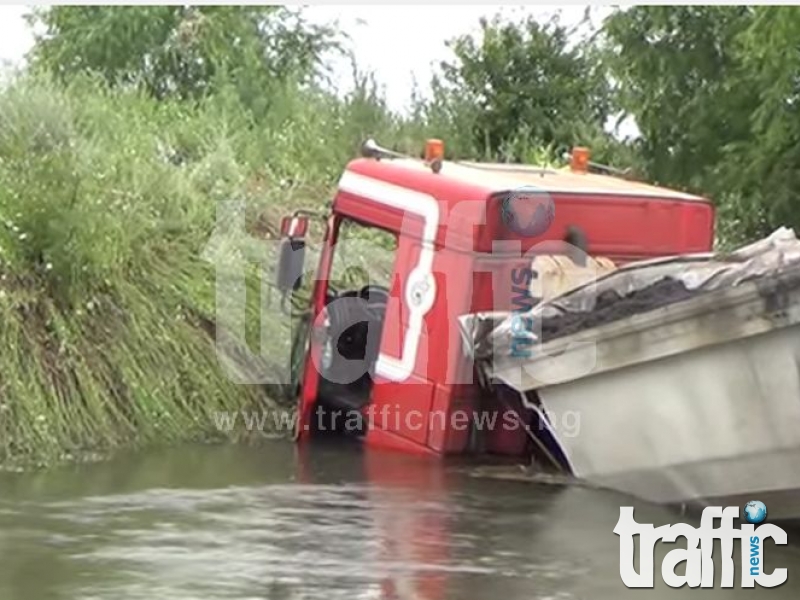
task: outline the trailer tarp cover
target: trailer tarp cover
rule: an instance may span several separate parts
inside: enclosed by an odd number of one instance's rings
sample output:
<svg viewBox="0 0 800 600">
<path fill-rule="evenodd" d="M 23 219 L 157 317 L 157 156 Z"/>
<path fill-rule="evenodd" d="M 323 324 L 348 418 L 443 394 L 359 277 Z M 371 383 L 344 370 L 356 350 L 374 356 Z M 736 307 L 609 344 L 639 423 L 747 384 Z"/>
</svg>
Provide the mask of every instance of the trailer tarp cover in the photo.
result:
<svg viewBox="0 0 800 600">
<path fill-rule="evenodd" d="M 494 357 L 509 357 L 515 339 L 523 335 L 535 342 L 541 343 L 674 303 L 684 301 L 700 294 L 734 286 L 746 281 L 777 274 L 786 268 L 800 263 L 800 242 L 792 229 L 780 228 L 767 237 L 730 253 L 705 253 L 663 258 L 629 264 L 541 303 L 525 313 L 485 312 L 460 316 L 459 321 L 465 352 L 478 362 L 489 362 Z M 520 323 L 533 324 L 521 332 Z"/>
</svg>

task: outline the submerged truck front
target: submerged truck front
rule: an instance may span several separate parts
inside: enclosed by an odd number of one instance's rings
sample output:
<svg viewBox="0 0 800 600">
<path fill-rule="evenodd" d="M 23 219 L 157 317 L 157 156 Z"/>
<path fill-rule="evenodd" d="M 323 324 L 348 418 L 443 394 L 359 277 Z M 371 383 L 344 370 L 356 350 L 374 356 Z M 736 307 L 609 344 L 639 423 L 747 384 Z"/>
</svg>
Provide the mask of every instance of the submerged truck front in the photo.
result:
<svg viewBox="0 0 800 600">
<path fill-rule="evenodd" d="M 353 435 L 369 446 L 433 455 L 485 452 L 529 456 L 531 441 L 524 428 L 532 417 L 525 408 L 497 397 L 483 387 L 471 358 L 464 353 L 457 319 L 464 314 L 529 307 L 539 302 L 537 257 L 559 256 L 580 262 L 583 250 L 619 265 L 634 260 L 711 250 L 713 240 L 713 206 L 703 198 L 590 172 L 580 159 L 564 170 L 512 165 L 443 162 L 440 147 L 434 150 L 424 161 L 398 157 L 387 152 L 350 162 L 341 178 L 327 223 L 313 290 L 308 335 L 296 342 L 304 359 L 300 370 L 298 436 L 301 440 L 328 430 Z M 569 243 L 578 231 L 581 249 Z"/>
</svg>

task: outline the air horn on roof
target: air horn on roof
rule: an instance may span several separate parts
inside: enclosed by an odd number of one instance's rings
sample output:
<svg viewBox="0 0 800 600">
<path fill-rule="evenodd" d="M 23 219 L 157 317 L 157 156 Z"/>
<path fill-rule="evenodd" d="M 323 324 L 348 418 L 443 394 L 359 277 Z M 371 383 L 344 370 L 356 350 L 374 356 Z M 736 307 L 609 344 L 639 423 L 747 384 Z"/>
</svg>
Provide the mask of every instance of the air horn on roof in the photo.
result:
<svg viewBox="0 0 800 600">
<path fill-rule="evenodd" d="M 373 138 L 369 138 L 362 144 L 361 153 L 364 158 L 373 158 L 377 159 L 386 158 L 408 158 L 408 157 L 400 153 L 381 147 Z"/>
<path fill-rule="evenodd" d="M 444 156 L 444 146 L 441 140 L 435 139 L 426 140 L 424 161 L 431 169 L 435 173 L 439 173 L 442 167 Z M 385 158 L 398 158 L 402 159 L 410 157 L 401 153 L 384 148 L 377 143 L 373 138 L 369 138 L 361 145 L 361 155 L 365 158 L 372 158 L 378 160 Z"/>
</svg>

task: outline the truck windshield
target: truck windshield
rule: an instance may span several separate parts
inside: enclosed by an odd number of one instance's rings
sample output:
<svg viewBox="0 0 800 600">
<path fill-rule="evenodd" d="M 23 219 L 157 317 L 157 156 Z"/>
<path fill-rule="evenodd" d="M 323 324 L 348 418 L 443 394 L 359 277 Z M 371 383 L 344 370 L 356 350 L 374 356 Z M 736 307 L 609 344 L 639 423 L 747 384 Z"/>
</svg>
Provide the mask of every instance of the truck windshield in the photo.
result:
<svg viewBox="0 0 800 600">
<path fill-rule="evenodd" d="M 390 232 L 350 220 L 344 220 L 340 228 L 329 279 L 329 291 L 340 294 L 346 290 L 360 290 L 367 286 L 378 286 L 388 290 L 391 284 L 391 275 L 393 270 L 397 240 L 396 236 Z"/>
</svg>

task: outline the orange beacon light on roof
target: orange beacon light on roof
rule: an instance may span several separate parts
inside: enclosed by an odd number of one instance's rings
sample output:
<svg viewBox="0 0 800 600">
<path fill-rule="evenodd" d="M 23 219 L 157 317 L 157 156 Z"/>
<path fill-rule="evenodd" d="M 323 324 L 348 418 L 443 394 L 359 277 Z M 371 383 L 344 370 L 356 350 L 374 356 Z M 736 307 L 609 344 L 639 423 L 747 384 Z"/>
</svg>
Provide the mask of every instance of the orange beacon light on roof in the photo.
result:
<svg viewBox="0 0 800 600">
<path fill-rule="evenodd" d="M 435 160 L 443 160 L 444 156 L 444 144 L 442 140 L 436 139 L 430 139 L 426 141 L 425 148 L 425 161 L 429 163 L 433 162 Z"/>
<path fill-rule="evenodd" d="M 588 148 L 584 147 L 575 147 L 572 151 L 570 163 L 570 167 L 573 172 L 580 173 L 587 173 L 589 169 L 589 164 L 590 152 Z"/>
</svg>

